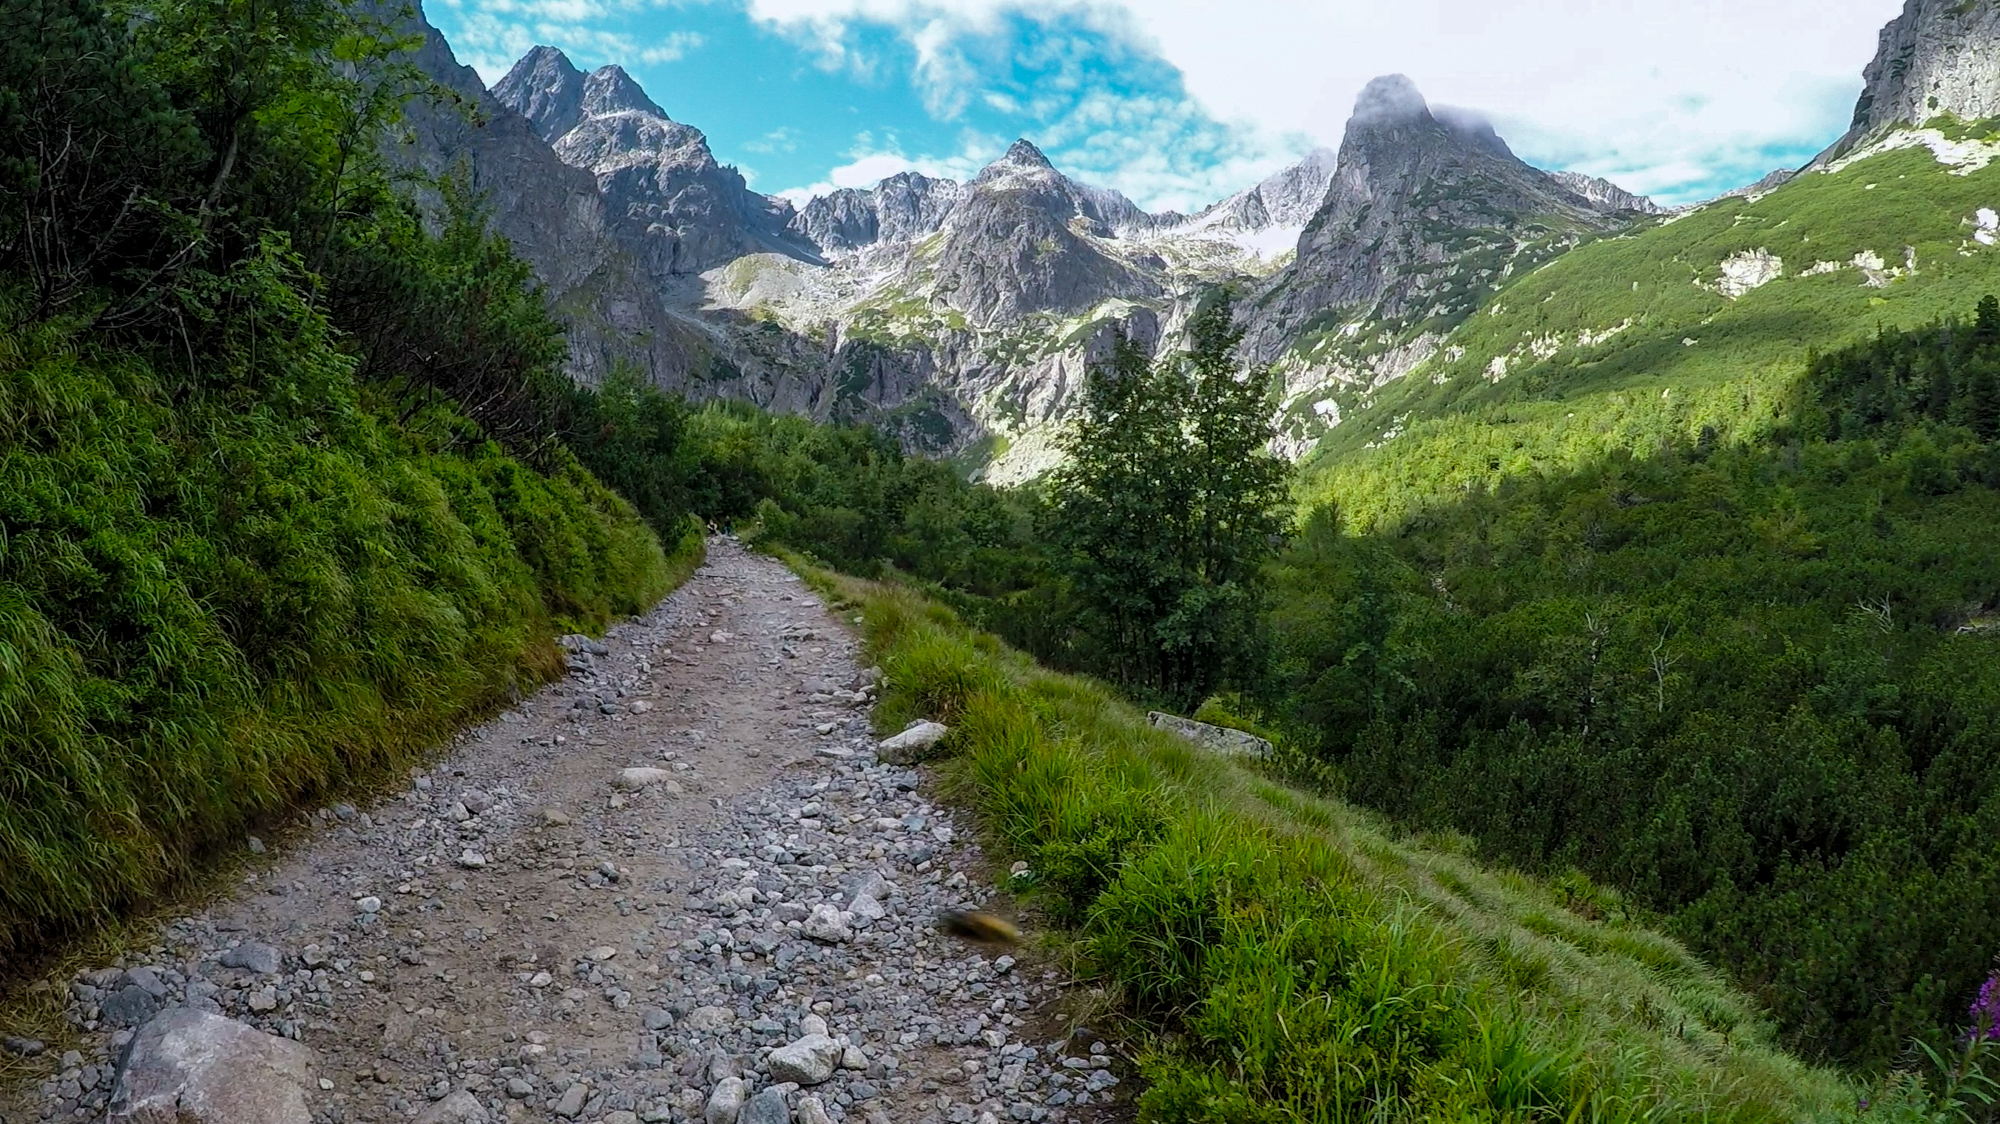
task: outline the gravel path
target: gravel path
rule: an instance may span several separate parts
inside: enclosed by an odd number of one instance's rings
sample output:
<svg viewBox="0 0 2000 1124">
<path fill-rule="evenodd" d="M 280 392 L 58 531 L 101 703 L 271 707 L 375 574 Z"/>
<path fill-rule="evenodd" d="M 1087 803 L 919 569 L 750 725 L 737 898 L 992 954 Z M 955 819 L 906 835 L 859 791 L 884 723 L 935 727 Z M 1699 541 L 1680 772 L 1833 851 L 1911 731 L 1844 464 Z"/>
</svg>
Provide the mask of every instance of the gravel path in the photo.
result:
<svg viewBox="0 0 2000 1124">
<path fill-rule="evenodd" d="M 939 912 L 980 904 L 982 859 L 949 814 L 924 798 L 919 771 L 877 763 L 867 710 L 874 688 L 847 633 L 792 573 L 721 538 L 696 577 L 649 615 L 617 626 L 603 643 L 575 642 L 569 678 L 457 741 L 432 770 L 372 808 L 325 808 L 230 897 L 159 929 L 151 946 L 74 980 L 70 1013 L 84 1040 L 49 1081 L 0 1096 L 0 1115 L 11 1121 L 100 1119 L 129 1029 L 167 1006 L 199 1006 L 305 1042 L 319 1053 L 318 1121 L 511 1121 L 926 1124 L 1092 1119 L 1119 1109 L 1109 1050 L 1087 1033 L 1050 1042 L 1056 975 L 935 933 Z"/>
</svg>

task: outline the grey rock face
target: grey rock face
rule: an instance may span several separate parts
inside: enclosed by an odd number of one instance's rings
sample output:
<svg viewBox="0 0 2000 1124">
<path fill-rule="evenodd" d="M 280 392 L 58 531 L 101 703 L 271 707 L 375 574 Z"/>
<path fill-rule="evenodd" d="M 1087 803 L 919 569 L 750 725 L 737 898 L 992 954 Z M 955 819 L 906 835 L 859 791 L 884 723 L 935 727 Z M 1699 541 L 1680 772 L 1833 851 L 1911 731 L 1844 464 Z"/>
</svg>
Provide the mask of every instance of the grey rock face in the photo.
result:
<svg viewBox="0 0 2000 1124">
<path fill-rule="evenodd" d="M 312 1124 L 307 1100 L 315 1054 L 302 1044 L 266 1034 L 219 1015 L 182 1008 L 163 1013 L 138 1030 L 120 1067 L 106 1119 L 113 1124 Z"/>
<path fill-rule="evenodd" d="M 937 179 L 907 171 L 883 180 L 872 190 L 842 189 L 809 201 L 792 221 L 791 228 L 828 256 L 851 253 L 871 245 L 908 241 L 935 232 L 965 192 L 964 186 L 950 180 Z"/>
<path fill-rule="evenodd" d="M 537 46 L 494 87 L 493 98 L 526 118 L 566 165 L 591 171 L 609 212 L 621 221 L 624 244 L 636 248 L 648 273 L 658 278 L 697 273 L 751 252 L 800 252 L 784 230 L 792 215 L 789 205 L 751 192 L 740 173 L 716 161 L 701 130 L 672 120 L 620 66 L 605 66 L 585 76 L 557 49 Z"/>
<path fill-rule="evenodd" d="M 1863 71 L 1864 85 L 1849 132 L 1817 160 L 1822 163 L 1852 150 L 1872 135 L 1895 125 L 1916 125 L 1946 113 L 1969 121 L 2000 115 L 2000 4 L 1992 0 L 1906 0 L 1902 14 L 1881 30 L 1877 54 Z"/>
<path fill-rule="evenodd" d="M 1649 198 L 1630 192 L 1607 180 L 1571 171 L 1559 171 L 1550 174 L 1554 180 L 1580 198 L 1593 209 L 1612 215 L 1621 213 L 1658 214 L 1663 210 Z"/>
<path fill-rule="evenodd" d="M 1337 166 L 1338 155 L 1333 150 L 1321 148 L 1310 153 L 1298 163 L 1275 173 L 1255 186 L 1205 209 L 1188 220 L 1188 225 L 1234 231 L 1254 232 L 1277 227 L 1303 227 L 1323 203 Z"/>
<path fill-rule="evenodd" d="M 1024 140 L 1016 142 L 1001 159 L 980 172 L 943 226 L 944 240 L 934 264 L 925 266 L 924 287 L 934 298 L 964 313 L 975 324 L 990 327 L 1037 312 L 1077 313 L 1112 298 L 1143 300 L 1161 298 L 1164 263 L 1149 271 L 1107 253 L 1091 240 L 1115 237 L 1119 229 L 1137 223 L 1142 212 L 1118 193 L 1084 188 L 1055 170 L 1038 148 Z"/>
<path fill-rule="evenodd" d="M 586 384 L 600 381 L 616 362 L 629 362 L 661 385 L 680 385 L 711 367 L 711 350 L 700 330 L 668 307 L 655 284 L 644 277 L 634 253 L 620 244 L 618 225 L 607 212 L 591 172 L 566 165 L 540 136 L 528 119 L 492 98 L 471 68 L 460 65 L 447 42 L 415 6 L 408 14 L 384 1 L 376 7 L 398 30 L 421 38 L 409 61 L 459 99 L 457 106 L 414 99 L 405 109 L 408 143 L 394 144 L 391 157 L 426 174 L 463 173 L 471 190 L 487 202 L 493 226 L 531 266 L 553 307 L 567 310 L 571 375 Z M 534 101 L 545 120 L 559 119 L 558 104 L 581 112 L 581 84 L 572 92 L 557 81 L 549 51 L 528 68 L 542 76 Z"/>
<path fill-rule="evenodd" d="M 1376 79 L 1359 95 L 1326 200 L 1302 234 L 1295 263 L 1277 278 L 1250 324 L 1249 348 L 1258 359 L 1272 360 L 1328 309 L 1346 316 L 1406 321 L 1467 315 L 1484 293 L 1480 283 L 1502 274 L 1523 242 L 1553 243 L 1560 248 L 1585 233 L 1610 229 L 1619 224 L 1559 180 L 1518 160 L 1484 120 L 1463 111 L 1431 111 L 1414 84 L 1400 75 Z"/>
</svg>

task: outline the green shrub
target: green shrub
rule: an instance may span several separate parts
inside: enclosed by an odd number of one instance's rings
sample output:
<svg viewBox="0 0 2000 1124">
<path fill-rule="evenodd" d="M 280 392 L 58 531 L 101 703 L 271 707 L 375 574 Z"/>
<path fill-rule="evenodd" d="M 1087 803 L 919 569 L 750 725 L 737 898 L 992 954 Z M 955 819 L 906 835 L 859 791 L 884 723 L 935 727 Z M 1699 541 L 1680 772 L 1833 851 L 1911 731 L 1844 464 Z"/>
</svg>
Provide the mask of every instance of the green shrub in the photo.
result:
<svg viewBox="0 0 2000 1124">
<path fill-rule="evenodd" d="M 49 325 L 0 335 L 0 595 L 0 873 L 0 948 L 102 920 L 172 883 L 204 851 L 258 818 L 413 758 L 455 727 L 560 669 L 551 638 L 556 629 L 591 628 L 650 605 L 669 585 L 662 551 L 629 507 L 573 465 L 536 473 L 485 442 L 441 448 L 440 426 L 463 435 L 465 424 L 442 414 L 404 430 L 363 404 L 337 353 L 269 349 L 254 372 L 190 392 L 134 354 L 101 348 Z M 311 396 L 293 393 L 301 374 L 316 380 Z"/>
</svg>

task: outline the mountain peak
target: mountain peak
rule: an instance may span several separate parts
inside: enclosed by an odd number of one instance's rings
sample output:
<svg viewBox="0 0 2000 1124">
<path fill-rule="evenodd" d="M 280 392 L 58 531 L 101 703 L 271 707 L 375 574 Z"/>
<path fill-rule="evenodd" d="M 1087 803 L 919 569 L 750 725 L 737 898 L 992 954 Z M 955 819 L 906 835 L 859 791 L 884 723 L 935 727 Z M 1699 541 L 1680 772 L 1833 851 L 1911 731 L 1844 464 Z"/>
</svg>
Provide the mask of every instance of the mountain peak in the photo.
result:
<svg viewBox="0 0 2000 1124">
<path fill-rule="evenodd" d="M 646 112 L 665 119 L 669 116 L 645 92 L 641 86 L 619 65 L 607 65 L 592 73 L 584 83 L 583 106 L 585 111 L 594 115 L 627 111 Z"/>
<path fill-rule="evenodd" d="M 549 75 L 580 78 L 582 74 L 561 49 L 550 45 L 535 45 L 517 62 L 509 73 L 535 73 Z"/>
<path fill-rule="evenodd" d="M 1035 145 L 1024 138 L 1015 141 L 1007 150 L 998 163 L 1031 168 L 1043 168 L 1054 170 L 1052 164 L 1043 152 Z"/>
<path fill-rule="evenodd" d="M 1430 114 L 1428 104 L 1413 81 L 1400 73 L 1372 79 L 1357 97 L 1350 125 L 1391 125 L 1428 118 Z"/>
<path fill-rule="evenodd" d="M 521 57 L 491 92 L 498 101 L 526 117 L 544 140 L 552 140 L 571 129 L 582 116 L 585 78 L 561 50 L 552 46 L 538 45 Z"/>
</svg>

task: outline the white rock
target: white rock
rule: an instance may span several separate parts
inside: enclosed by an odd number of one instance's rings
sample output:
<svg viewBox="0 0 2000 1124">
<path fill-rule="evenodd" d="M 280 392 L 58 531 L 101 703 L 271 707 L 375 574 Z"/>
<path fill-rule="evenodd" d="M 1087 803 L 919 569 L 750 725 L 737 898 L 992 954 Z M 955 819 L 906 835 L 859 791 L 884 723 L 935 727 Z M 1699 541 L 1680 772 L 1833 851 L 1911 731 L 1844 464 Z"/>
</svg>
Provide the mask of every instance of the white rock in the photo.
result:
<svg viewBox="0 0 2000 1124">
<path fill-rule="evenodd" d="M 887 909 L 875 898 L 865 895 L 857 895 L 851 904 L 849 912 L 853 918 L 862 919 L 872 922 L 880 920 L 887 916 Z"/>
<path fill-rule="evenodd" d="M 623 769 L 617 782 L 621 788 L 636 790 L 667 781 L 669 777 L 668 771 L 656 767 L 640 766 Z"/>
<path fill-rule="evenodd" d="M 648 713 L 653 709 L 653 705 L 650 701 L 644 700 L 634 700 L 628 707 L 629 712 L 634 715 L 642 715 Z"/>
<path fill-rule="evenodd" d="M 771 1077 L 778 1082 L 793 1081 L 805 1087 L 820 1084 L 831 1078 L 843 1053 L 841 1044 L 824 1034 L 808 1034 L 793 1042 L 773 1050 L 766 1060 Z"/>
<path fill-rule="evenodd" d="M 806 1095 L 799 1099 L 794 1109 L 795 1124 L 832 1124 L 823 1102 L 818 1096 Z"/>
<path fill-rule="evenodd" d="M 467 869 L 479 869 L 487 866 L 487 859 L 481 854 L 470 849 L 464 849 L 457 861 L 460 866 Z"/>
<path fill-rule="evenodd" d="M 735 1124 L 747 1096 L 747 1085 L 740 1077 L 729 1077 L 718 1082 L 708 1098 L 704 1111 L 704 1124 Z"/>
<path fill-rule="evenodd" d="M 829 943 L 841 943 L 850 940 L 853 935 L 846 918 L 836 907 L 828 904 L 815 905 L 803 923 L 801 931 L 809 938 Z"/>
<path fill-rule="evenodd" d="M 383 903 L 379 897 L 371 896 L 366 896 L 357 900 L 355 904 L 358 910 L 363 913 L 372 914 L 380 911 Z"/>
<path fill-rule="evenodd" d="M 884 762 L 893 764 L 912 763 L 921 759 L 951 732 L 948 726 L 935 722 L 925 721 L 916 724 L 900 733 L 882 741 L 877 747 L 877 757 Z"/>
</svg>

